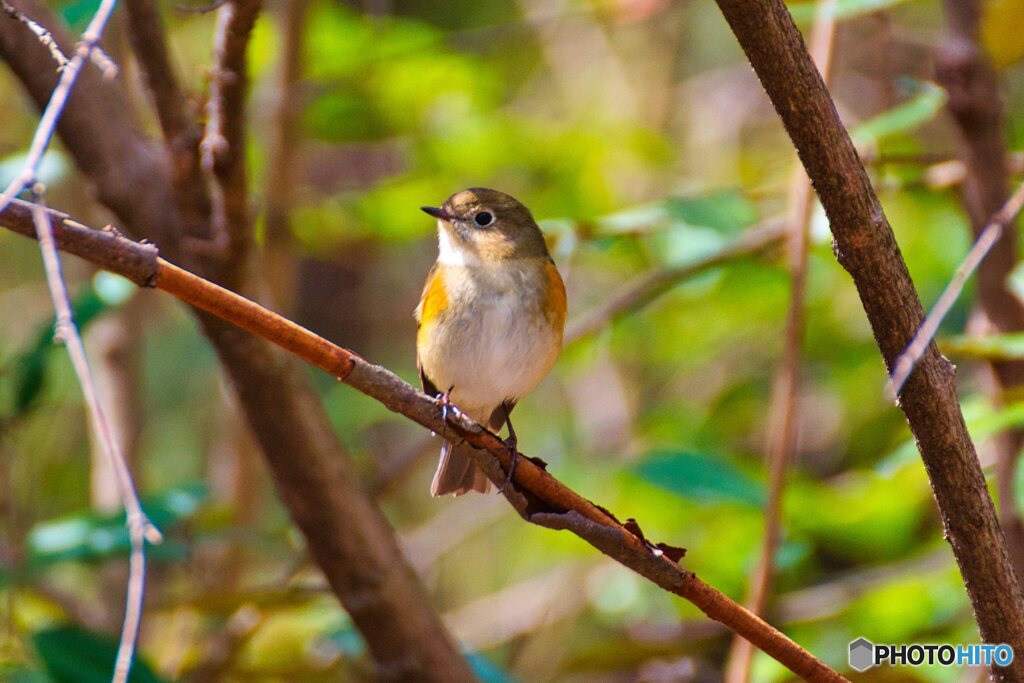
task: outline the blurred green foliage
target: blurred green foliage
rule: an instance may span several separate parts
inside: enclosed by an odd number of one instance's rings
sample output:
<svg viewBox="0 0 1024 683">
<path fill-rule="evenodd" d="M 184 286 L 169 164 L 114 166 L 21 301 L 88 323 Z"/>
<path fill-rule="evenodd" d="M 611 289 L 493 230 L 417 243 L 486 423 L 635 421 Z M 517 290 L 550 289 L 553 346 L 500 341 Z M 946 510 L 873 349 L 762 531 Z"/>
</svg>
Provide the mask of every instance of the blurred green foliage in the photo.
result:
<svg viewBox="0 0 1024 683">
<path fill-rule="evenodd" d="M 524 200 L 544 227 L 569 288 L 570 318 L 591 310 L 636 276 L 705 256 L 784 213 L 795 155 L 714 4 L 584 0 L 561 3 L 351 3 L 311 1 L 303 35 L 304 76 L 291 95 L 299 109 L 289 255 L 296 265 L 295 296 L 274 303 L 302 323 L 415 381 L 413 307 L 435 252 L 432 222 L 417 210 L 467 186 L 496 186 Z M 136 386 L 138 394 L 111 398 L 139 433 L 130 451 L 146 508 L 168 539 L 152 549 L 141 649 L 133 680 L 186 680 L 215 663 L 224 680 L 363 680 L 369 674 L 365 647 L 306 556 L 220 378 L 216 359 L 185 311 L 154 292 L 135 294 L 74 259 L 64 261 L 77 316 L 102 386 Z M 649 539 L 687 547 L 684 565 L 737 600 L 745 600 L 764 534 L 765 436 L 790 290 L 784 257 L 744 258 L 686 279 L 646 308 L 567 348 L 551 377 L 516 408 L 521 449 L 546 460 L 555 476 L 623 518 L 636 517 Z M 771 619 L 812 652 L 845 672 L 847 644 L 859 635 L 880 642 L 977 642 L 970 609 L 904 419 L 881 392 L 885 374 L 856 292 L 831 252 L 824 218 L 816 208 L 812 228 L 805 350 L 801 370 L 799 454 L 789 471 Z M 730 641 L 691 605 L 664 593 L 572 537 L 524 524 L 501 502 L 476 496 L 435 501 L 426 493 L 438 441 L 424 449 L 422 431 L 332 379 L 315 375 L 315 384 L 339 434 L 369 482 L 381 482 L 394 463 L 423 451 L 380 499 L 414 563 L 482 681 L 653 680 L 660 667 L 681 667 L 700 681 L 720 678 Z M 4 234 L 0 244 L 0 622 L 0 677 L 17 681 L 85 681 L 108 677 L 123 603 L 124 517 L 100 508 L 82 399 L 62 349 L 53 345 L 53 318 L 34 243 Z M 834 97 L 864 153 L 905 257 L 926 305 L 938 295 L 970 242 L 956 186 L 934 181 L 932 162 L 951 158 L 958 146 L 928 56 L 942 38 L 939 4 L 907 0 L 840 0 Z M 987 439 L 1024 422 L 1019 396 L 996 409 L 986 396 L 982 360 L 1021 357 L 1022 340 L 1013 335 L 980 339 L 966 330 L 974 295 L 968 290 L 947 320 L 939 341 L 959 363 L 964 412 L 986 463 Z M 253 36 L 250 111 L 253 206 L 263 206 L 267 172 L 283 155 L 269 145 L 282 51 L 281 3 L 270 3 Z M 1010 144 L 1021 145 L 1024 121 L 1018 0 L 988 2 L 983 41 L 1005 77 Z M 214 15 L 166 7 L 165 16 L 183 81 L 199 103 L 206 86 Z M 106 221 L 58 148 L 44 169 L 51 203 L 88 223 Z M 34 123 L 31 107 L 15 99 L 0 114 L 0 177 L 15 172 Z M 122 33 L 114 30 L 105 46 L 120 64 L 140 110 L 147 99 Z M 901 680 L 962 681 L 960 669 L 900 669 Z M 96 2 L 58 2 L 63 20 L 80 30 Z M 752 681 L 786 681 L 782 667 L 758 654 Z M 812 3 L 791 3 L 804 29 L 815 15 Z M 16 93 L 14 78 L 3 70 L 0 85 Z"/>
<path fill-rule="evenodd" d="M 47 672 L 54 683 L 98 683 L 110 680 L 110 673 L 113 669 L 118 647 L 118 639 L 99 636 L 86 630 L 73 626 L 63 626 L 42 630 L 34 634 L 33 641 L 45 665 Z M 136 658 L 128 679 L 129 683 L 160 683 L 166 679 L 156 675 L 144 659 Z"/>
<path fill-rule="evenodd" d="M 103 515 L 89 510 L 62 518 L 43 522 L 31 529 L 26 537 L 27 568 L 32 571 L 38 571 L 58 562 L 73 561 L 95 562 L 115 557 L 124 559 L 128 555 L 130 548 L 129 536 L 123 513 L 114 515 Z M 207 486 L 201 483 L 169 490 L 143 500 L 143 507 L 149 519 L 163 532 L 173 532 L 178 525 L 192 517 L 208 495 Z M 149 559 L 172 561 L 185 559 L 186 547 L 182 541 L 171 537 L 150 550 Z"/>
<path fill-rule="evenodd" d="M 51 355 L 54 348 L 55 319 L 39 327 L 34 343 L 21 350 L 10 362 L 9 372 L 13 394 L 9 399 L 11 406 L 3 412 L 10 417 L 21 417 L 35 407 L 43 391 Z M 91 284 L 83 287 L 71 302 L 73 319 L 80 330 L 86 330 L 91 322 L 110 308 L 124 302 L 134 292 L 132 283 L 120 276 L 99 271 Z"/>
</svg>

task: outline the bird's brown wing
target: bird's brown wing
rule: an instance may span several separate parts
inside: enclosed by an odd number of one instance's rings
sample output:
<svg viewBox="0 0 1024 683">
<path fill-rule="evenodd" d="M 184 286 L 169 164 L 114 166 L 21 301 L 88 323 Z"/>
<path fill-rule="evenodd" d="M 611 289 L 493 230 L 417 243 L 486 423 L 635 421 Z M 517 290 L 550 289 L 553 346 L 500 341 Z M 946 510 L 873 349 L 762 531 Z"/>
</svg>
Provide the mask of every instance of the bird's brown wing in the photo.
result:
<svg viewBox="0 0 1024 683">
<path fill-rule="evenodd" d="M 417 367 L 423 392 L 432 397 L 438 397 L 440 394 L 433 382 L 427 377 L 424 370 L 417 359 Z"/>
<path fill-rule="evenodd" d="M 515 399 L 508 399 L 497 407 L 492 412 L 488 422 L 489 429 L 495 433 L 500 434 L 501 430 L 504 426 L 517 402 Z"/>
</svg>

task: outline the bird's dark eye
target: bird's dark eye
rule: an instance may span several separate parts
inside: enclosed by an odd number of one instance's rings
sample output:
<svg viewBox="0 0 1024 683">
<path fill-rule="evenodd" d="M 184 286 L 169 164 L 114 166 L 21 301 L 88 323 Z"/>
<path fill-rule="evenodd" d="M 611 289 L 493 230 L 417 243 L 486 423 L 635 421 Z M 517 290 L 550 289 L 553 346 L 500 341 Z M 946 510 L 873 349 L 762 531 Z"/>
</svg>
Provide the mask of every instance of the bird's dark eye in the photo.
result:
<svg viewBox="0 0 1024 683">
<path fill-rule="evenodd" d="M 486 211 L 481 211 L 475 215 L 474 222 L 479 226 L 483 227 L 488 225 L 493 222 L 493 215 Z"/>
</svg>

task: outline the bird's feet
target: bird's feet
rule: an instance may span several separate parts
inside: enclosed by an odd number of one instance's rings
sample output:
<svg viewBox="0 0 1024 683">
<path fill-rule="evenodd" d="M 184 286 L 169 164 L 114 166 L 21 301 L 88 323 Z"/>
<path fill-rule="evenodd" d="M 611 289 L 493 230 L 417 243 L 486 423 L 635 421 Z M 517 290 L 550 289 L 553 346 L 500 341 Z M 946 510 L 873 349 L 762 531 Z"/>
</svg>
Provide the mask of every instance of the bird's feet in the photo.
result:
<svg viewBox="0 0 1024 683">
<path fill-rule="evenodd" d="M 460 412 L 457 406 L 452 403 L 450 397 L 455 386 L 451 386 L 446 392 L 440 394 L 436 397 L 441 407 L 441 417 L 443 425 L 441 437 L 446 439 L 447 429 L 447 422 L 449 412 L 457 416 Z"/>
<path fill-rule="evenodd" d="M 509 451 L 510 457 L 509 466 L 504 481 L 497 491 L 501 495 L 511 483 L 513 479 L 518 459 L 517 442 L 517 438 L 514 432 L 511 432 L 509 436 L 504 442 Z"/>
</svg>

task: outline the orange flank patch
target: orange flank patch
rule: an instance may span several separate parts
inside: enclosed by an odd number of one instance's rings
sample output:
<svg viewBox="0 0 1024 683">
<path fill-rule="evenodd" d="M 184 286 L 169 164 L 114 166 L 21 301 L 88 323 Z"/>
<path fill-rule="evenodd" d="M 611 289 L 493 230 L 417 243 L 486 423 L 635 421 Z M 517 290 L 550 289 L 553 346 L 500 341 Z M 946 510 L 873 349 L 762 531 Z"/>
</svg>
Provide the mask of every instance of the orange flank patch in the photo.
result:
<svg viewBox="0 0 1024 683">
<path fill-rule="evenodd" d="M 431 271 L 424 289 L 420 304 L 419 319 L 421 326 L 426 326 L 447 309 L 449 303 L 443 277 L 440 269 L 436 268 Z"/>
<path fill-rule="evenodd" d="M 567 299 L 566 292 L 563 281 L 555 264 L 549 261 L 546 265 L 546 272 L 549 282 L 549 286 L 547 292 L 548 302 L 547 310 L 550 311 L 560 327 L 564 323 L 567 311 Z"/>
</svg>

